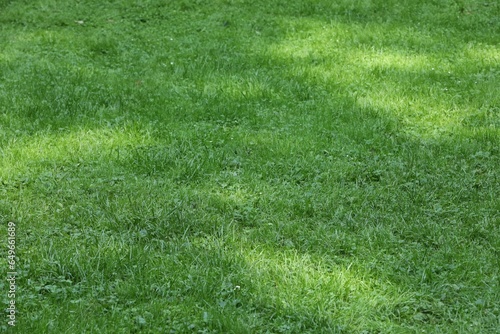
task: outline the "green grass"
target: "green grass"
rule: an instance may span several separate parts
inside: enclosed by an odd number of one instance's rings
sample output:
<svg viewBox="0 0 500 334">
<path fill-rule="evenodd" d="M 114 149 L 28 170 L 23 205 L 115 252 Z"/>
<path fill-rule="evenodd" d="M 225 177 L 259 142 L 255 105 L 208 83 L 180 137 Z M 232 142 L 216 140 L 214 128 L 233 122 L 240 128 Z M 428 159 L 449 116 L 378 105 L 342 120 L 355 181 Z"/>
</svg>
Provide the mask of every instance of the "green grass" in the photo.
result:
<svg viewBox="0 0 500 334">
<path fill-rule="evenodd" d="M 0 215 L 3 243 L 0 266 L 7 276 L 7 222 L 16 221 L 17 272 L 16 328 L 9 327 L 6 315 L 0 324 L 1 331 L 28 333 L 498 333 L 500 326 L 500 5 L 494 1 L 465 0 L 361 1 L 126 0 L 122 1 L 0 0 Z M 7 307 L 8 281 L 0 281 L 2 305 Z"/>
</svg>

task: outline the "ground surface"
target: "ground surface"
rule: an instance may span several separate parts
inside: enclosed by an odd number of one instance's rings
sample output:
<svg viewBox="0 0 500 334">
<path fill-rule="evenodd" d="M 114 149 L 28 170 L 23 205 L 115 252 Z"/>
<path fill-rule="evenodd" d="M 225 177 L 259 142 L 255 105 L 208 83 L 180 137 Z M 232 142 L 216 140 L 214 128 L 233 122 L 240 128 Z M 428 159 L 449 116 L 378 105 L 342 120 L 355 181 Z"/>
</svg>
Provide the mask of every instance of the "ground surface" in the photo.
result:
<svg viewBox="0 0 500 334">
<path fill-rule="evenodd" d="M 495 1 L 381 1 L 306 1 L 201 1 L 133 0 L 116 1 L 0 0 L 0 215 L 3 244 L 0 266 L 7 276 L 7 221 L 15 221 L 17 333 L 499 333 L 500 324 L 500 184 L 500 4 Z M 3 305 L 8 306 L 8 280 L 0 281 Z M 0 328 L 11 332 L 5 316 Z"/>
</svg>

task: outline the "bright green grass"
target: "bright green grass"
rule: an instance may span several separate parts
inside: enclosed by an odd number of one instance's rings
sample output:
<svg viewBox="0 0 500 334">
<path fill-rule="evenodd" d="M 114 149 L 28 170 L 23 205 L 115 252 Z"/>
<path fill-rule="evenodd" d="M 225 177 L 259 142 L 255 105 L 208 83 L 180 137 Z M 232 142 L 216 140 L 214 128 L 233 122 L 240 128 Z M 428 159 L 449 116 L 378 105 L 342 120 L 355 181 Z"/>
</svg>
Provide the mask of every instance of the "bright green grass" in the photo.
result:
<svg viewBox="0 0 500 334">
<path fill-rule="evenodd" d="M 14 332 L 22 333 L 498 333 L 500 326 L 500 6 L 496 1 L 462 0 L 351 1 L 135 0 L 113 1 L 0 1 L 0 216 L 3 242 L 0 266 L 7 276 L 7 221 L 17 223 L 17 322 Z M 7 280 L 0 280 L 2 308 L 9 302 Z M 0 329 L 11 331 L 4 316 Z"/>
</svg>

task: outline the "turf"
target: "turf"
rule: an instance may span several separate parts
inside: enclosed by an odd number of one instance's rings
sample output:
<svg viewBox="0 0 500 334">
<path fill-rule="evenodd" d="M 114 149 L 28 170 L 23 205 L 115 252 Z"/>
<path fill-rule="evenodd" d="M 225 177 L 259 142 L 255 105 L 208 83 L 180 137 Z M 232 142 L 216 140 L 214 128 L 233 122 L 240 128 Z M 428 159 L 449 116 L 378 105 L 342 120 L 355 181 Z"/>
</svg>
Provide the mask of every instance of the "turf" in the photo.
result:
<svg viewBox="0 0 500 334">
<path fill-rule="evenodd" d="M 24 333 L 496 333 L 500 327 L 500 5 L 497 1 L 461 0 L 362 1 L 126 0 L 120 1 L 0 0 L 0 209 L 3 277 L 9 272 L 7 246 L 8 222 L 16 223 L 16 327 L 9 326 L 7 315 L 0 324 L 1 331 Z M 1 279 L 2 305 L 7 308 L 9 283 Z"/>
</svg>

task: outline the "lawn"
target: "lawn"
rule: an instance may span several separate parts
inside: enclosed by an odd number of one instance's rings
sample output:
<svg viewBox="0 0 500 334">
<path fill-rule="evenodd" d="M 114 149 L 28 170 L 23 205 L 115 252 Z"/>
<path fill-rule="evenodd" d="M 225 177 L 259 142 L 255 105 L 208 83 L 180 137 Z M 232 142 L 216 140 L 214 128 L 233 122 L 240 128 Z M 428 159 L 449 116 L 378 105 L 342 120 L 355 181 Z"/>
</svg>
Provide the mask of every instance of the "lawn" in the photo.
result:
<svg viewBox="0 0 500 334">
<path fill-rule="evenodd" d="M 2 308 L 15 301 L 15 328 L 5 312 L 0 323 L 0 331 L 12 333 L 500 333 L 500 2 L 484 0 L 254 0 L 104 0 L 0 0 L 0 255 Z M 15 243 L 15 257 L 9 257 L 8 244 Z M 15 286 L 6 280 L 15 269 Z"/>
</svg>

